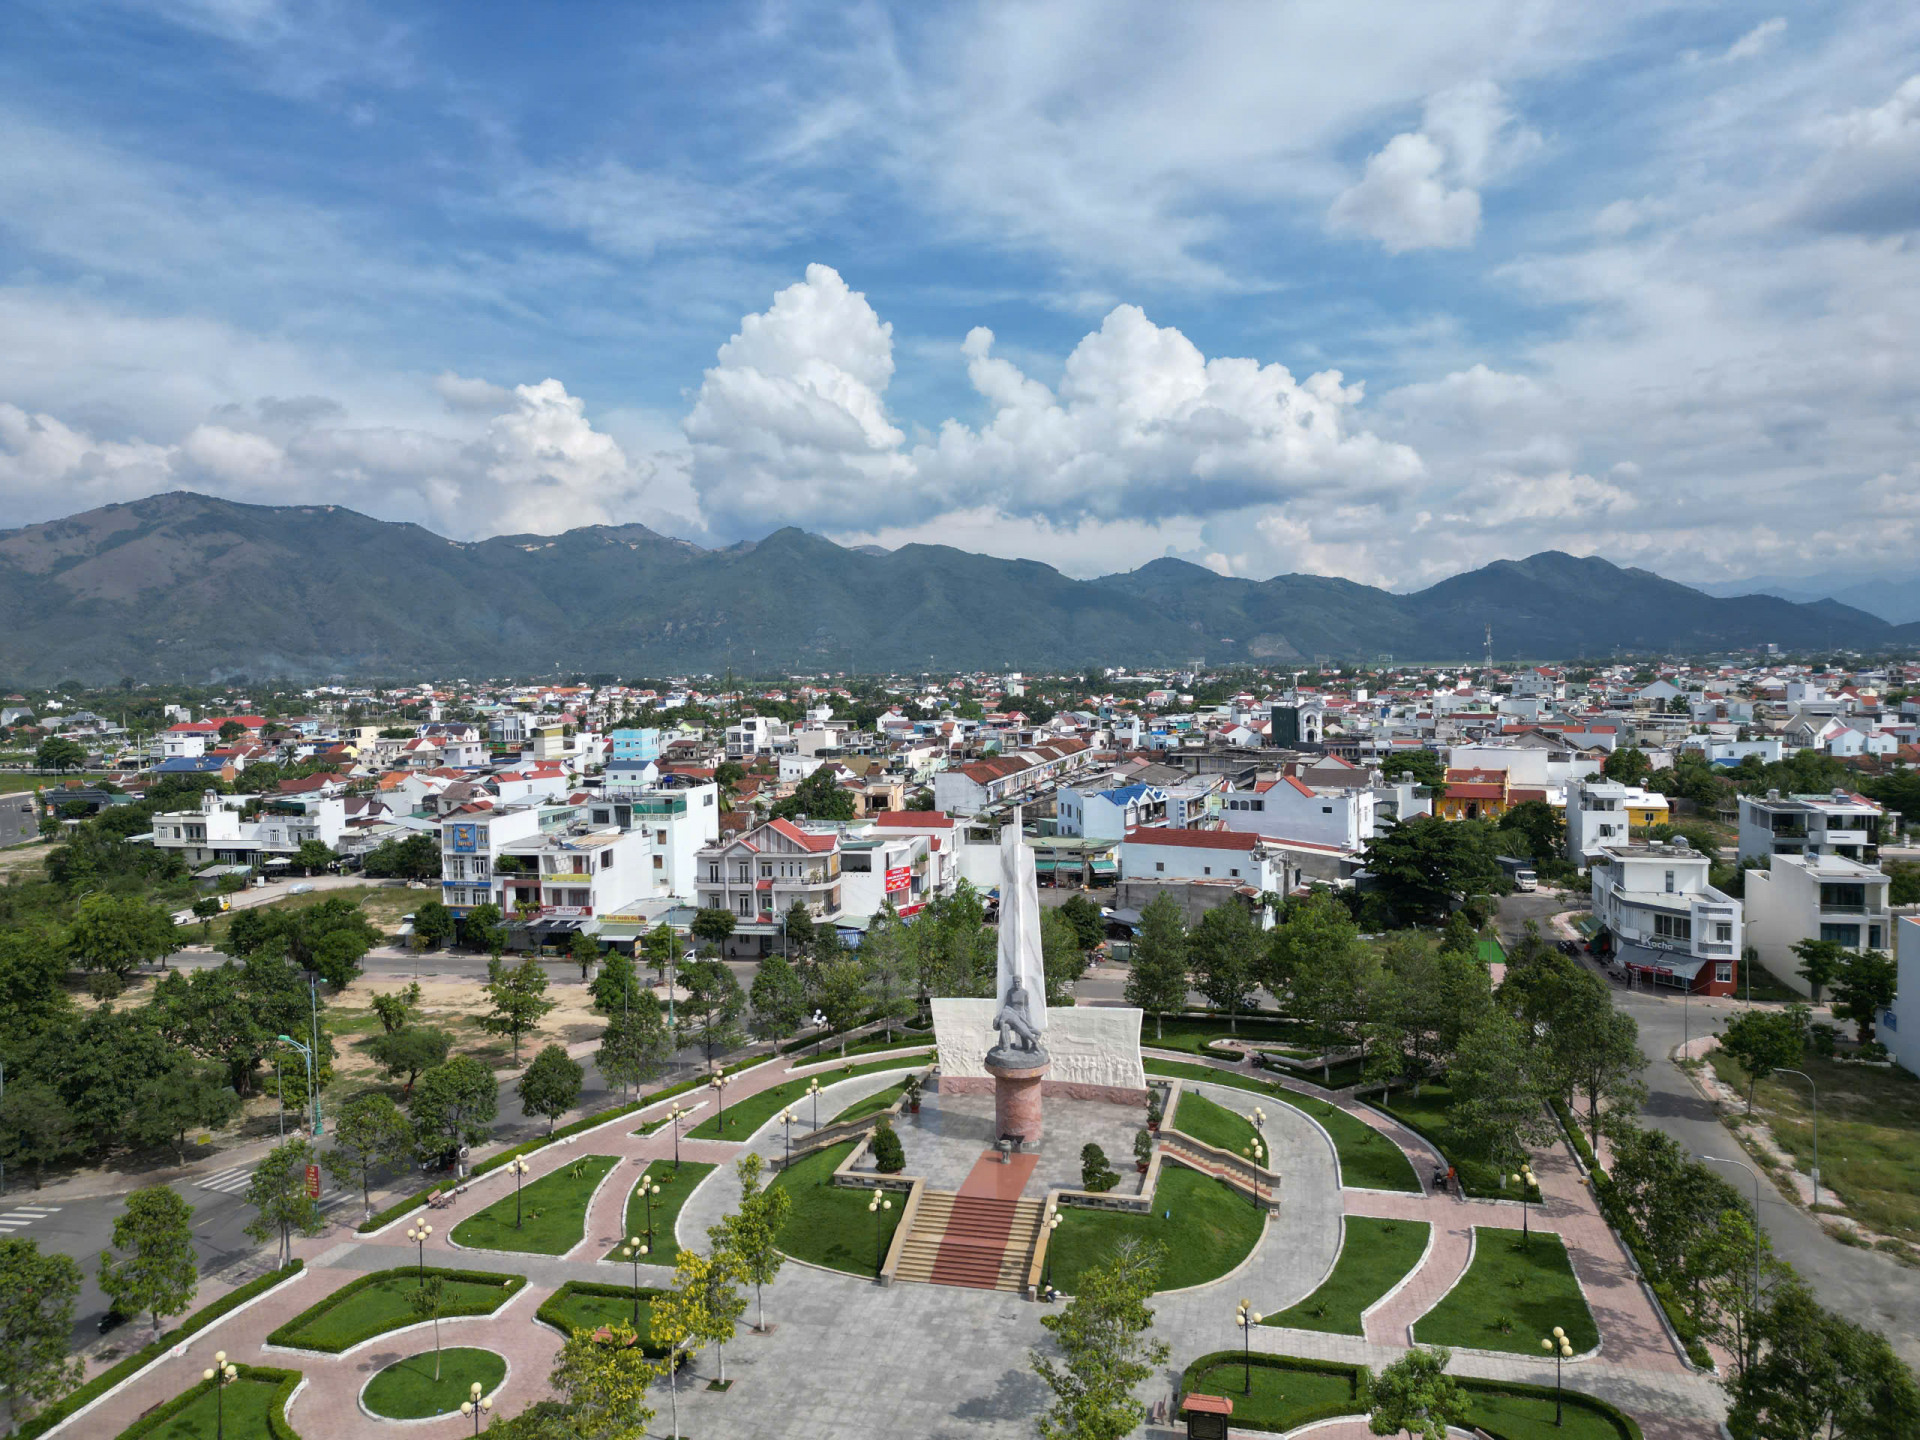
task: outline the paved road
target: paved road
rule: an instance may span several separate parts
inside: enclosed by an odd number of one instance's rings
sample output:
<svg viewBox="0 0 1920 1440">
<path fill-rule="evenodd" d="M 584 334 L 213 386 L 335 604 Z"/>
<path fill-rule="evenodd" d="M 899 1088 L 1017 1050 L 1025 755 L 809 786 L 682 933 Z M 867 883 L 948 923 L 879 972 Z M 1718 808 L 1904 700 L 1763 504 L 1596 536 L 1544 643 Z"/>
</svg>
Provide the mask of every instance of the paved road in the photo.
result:
<svg viewBox="0 0 1920 1440">
<path fill-rule="evenodd" d="M 1792 1204 L 1763 1176 L 1759 1196 L 1762 1222 L 1778 1254 L 1791 1263 L 1829 1309 L 1880 1329 L 1908 1362 L 1920 1366 L 1920 1274 L 1880 1254 L 1840 1245 L 1829 1239 L 1810 1215 Z M 1718 1032 L 1741 1007 L 1738 1001 L 1687 999 L 1675 995 L 1614 989 L 1615 1005 L 1638 1022 L 1642 1048 L 1651 1061 L 1643 1077 L 1650 1093 L 1641 1118 L 1702 1156 L 1745 1159 L 1737 1143 L 1684 1073 L 1668 1057 L 1687 1039 Z M 1504 942 L 1520 938 L 1527 917 L 1540 922 L 1563 906 L 1557 896 L 1516 895 L 1503 902 L 1499 925 Z M 1737 1168 L 1723 1165 L 1713 1167 L 1748 1193 L 1752 1184 Z"/>
</svg>

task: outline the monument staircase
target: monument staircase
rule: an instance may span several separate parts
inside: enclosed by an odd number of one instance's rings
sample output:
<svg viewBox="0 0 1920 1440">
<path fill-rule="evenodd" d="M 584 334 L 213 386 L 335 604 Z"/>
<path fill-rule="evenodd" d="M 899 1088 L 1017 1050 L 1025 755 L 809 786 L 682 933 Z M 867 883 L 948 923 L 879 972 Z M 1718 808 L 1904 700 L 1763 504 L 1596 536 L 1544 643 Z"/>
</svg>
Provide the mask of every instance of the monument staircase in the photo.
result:
<svg viewBox="0 0 1920 1440">
<path fill-rule="evenodd" d="M 1038 1240 L 1044 1211 L 1043 1200 L 1024 1197 L 1007 1198 L 929 1191 L 922 1195 L 895 1274 L 895 1279 L 1020 1293 L 1025 1287 L 1028 1266 Z"/>
</svg>

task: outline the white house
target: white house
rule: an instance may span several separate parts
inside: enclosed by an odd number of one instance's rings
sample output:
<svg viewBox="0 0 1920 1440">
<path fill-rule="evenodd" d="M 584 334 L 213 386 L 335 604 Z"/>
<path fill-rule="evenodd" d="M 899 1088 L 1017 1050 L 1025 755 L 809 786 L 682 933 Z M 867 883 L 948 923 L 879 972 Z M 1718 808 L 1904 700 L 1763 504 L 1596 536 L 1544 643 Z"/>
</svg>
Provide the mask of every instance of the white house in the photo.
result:
<svg viewBox="0 0 1920 1440">
<path fill-rule="evenodd" d="M 1909 1072 L 1920 1073 L 1920 918 L 1903 916 L 1896 919 L 1894 947 L 1898 973 L 1896 994 L 1890 1006 L 1882 1012 L 1875 1037 L 1887 1047 L 1893 1061 Z"/>
<path fill-rule="evenodd" d="M 1055 793 L 1058 834 L 1065 836 L 1119 840 L 1131 829 L 1167 818 L 1168 794 L 1163 788 L 1143 783 L 1086 789 L 1064 784 Z"/>
<path fill-rule="evenodd" d="M 1744 861 L 1778 855 L 1812 855 L 1835 854 L 1864 862 L 1878 860 L 1879 827 L 1884 808 L 1868 798 L 1839 789 L 1824 795 L 1783 795 L 1770 789 L 1765 797 L 1743 796 L 1739 798 L 1739 858 Z"/>
<path fill-rule="evenodd" d="M 1284 894 L 1291 888 L 1288 867 L 1280 853 L 1255 834 L 1244 832 L 1147 827 L 1129 832 L 1120 849 L 1122 879 L 1231 880 L 1256 893 Z"/>
<path fill-rule="evenodd" d="M 1375 795 L 1371 786 L 1320 790 L 1292 776 L 1278 780 L 1257 782 L 1251 790 L 1228 790 L 1222 797 L 1220 817 L 1227 830 L 1256 834 L 1270 838 L 1302 841 L 1359 851 L 1374 837 Z"/>
<path fill-rule="evenodd" d="M 690 904 L 696 892 L 697 858 L 701 849 L 717 840 L 719 833 L 718 787 L 713 782 L 669 787 L 617 784 L 611 773 L 602 794 L 588 802 L 585 813 L 591 825 L 643 832 L 649 840 L 646 856 L 639 862 L 643 875 L 625 899 L 644 900 L 675 895 Z"/>
<path fill-rule="evenodd" d="M 696 859 L 699 908 L 724 909 L 735 916 L 735 936 L 729 952 L 770 954 L 783 917 L 795 902 L 803 904 L 814 920 L 837 920 L 844 911 L 840 836 L 837 830 L 804 829 L 789 820 L 777 819 L 762 824 L 746 834 L 703 847 Z"/>
<path fill-rule="evenodd" d="M 1789 987 L 1806 996 L 1811 990 L 1798 972 L 1800 962 L 1792 947 L 1803 940 L 1829 940 L 1852 951 L 1888 949 L 1894 921 L 1889 906 L 1890 879 L 1878 869 L 1837 855 L 1779 855 L 1772 856 L 1766 869 L 1748 870 L 1745 879 L 1745 912 L 1751 946 L 1767 969 Z"/>
<path fill-rule="evenodd" d="M 1708 857 L 1678 838 L 1671 843 L 1613 844 L 1602 847 L 1590 867 L 1593 912 L 1610 944 L 1615 962 L 1626 966 L 1645 982 L 1715 995 L 1734 994 L 1738 960 L 1742 952 L 1742 914 L 1739 902 L 1710 886 Z"/>
</svg>

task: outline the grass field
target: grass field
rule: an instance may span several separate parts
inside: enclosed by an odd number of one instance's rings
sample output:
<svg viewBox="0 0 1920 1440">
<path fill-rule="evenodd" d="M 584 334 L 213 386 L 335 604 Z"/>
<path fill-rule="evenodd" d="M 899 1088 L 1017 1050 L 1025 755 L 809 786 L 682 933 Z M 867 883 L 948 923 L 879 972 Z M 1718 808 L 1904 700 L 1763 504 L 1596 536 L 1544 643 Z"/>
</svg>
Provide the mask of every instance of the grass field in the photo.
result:
<svg viewBox="0 0 1920 1440">
<path fill-rule="evenodd" d="M 1332 1272 L 1311 1296 L 1287 1310 L 1264 1317 L 1267 1325 L 1342 1334 L 1363 1335 L 1362 1313 L 1395 1286 L 1418 1262 L 1428 1242 L 1429 1227 L 1425 1222 L 1384 1220 L 1350 1215 L 1344 1219 L 1344 1244 Z"/>
<path fill-rule="evenodd" d="M 651 1303 L 662 1291 L 643 1286 L 637 1292 L 629 1286 L 604 1285 L 578 1281 L 567 1281 L 540 1307 L 538 1318 L 570 1334 L 577 1329 L 591 1330 L 622 1324 L 636 1330 L 642 1349 L 658 1358 L 665 1355 L 665 1346 L 652 1346 L 650 1334 Z M 636 1325 L 636 1292 L 638 1321 Z"/>
<path fill-rule="evenodd" d="M 1899 1070 L 1836 1063 L 1808 1053 L 1798 1063 L 1818 1087 L 1823 1193 L 1829 1187 L 1854 1217 L 1870 1228 L 1911 1242 L 1920 1241 L 1920 1081 Z M 1755 1112 L 1766 1120 L 1779 1143 L 1806 1173 L 1812 1166 L 1811 1104 L 1806 1082 L 1784 1074 L 1761 1081 L 1755 1092 Z M 1745 1070 L 1730 1056 L 1716 1049 L 1709 1057 L 1720 1078 L 1744 1096 L 1748 1085 Z"/>
<path fill-rule="evenodd" d="M 1412 1166 L 1398 1146 L 1367 1124 L 1328 1102 L 1283 1089 L 1247 1074 L 1212 1070 L 1195 1064 L 1147 1059 L 1144 1063 L 1149 1074 L 1224 1085 L 1245 1090 L 1297 1108 L 1317 1120 L 1334 1140 L 1343 1185 L 1418 1193 L 1420 1186 Z"/>
<path fill-rule="evenodd" d="M 1178 1102 L 1174 1118 L 1174 1127 L 1209 1145 L 1238 1154 L 1245 1153 L 1256 1136 L 1256 1127 L 1247 1118 L 1195 1092 L 1184 1091 Z"/>
<path fill-rule="evenodd" d="M 1166 1253 L 1157 1289 L 1178 1289 L 1216 1279 L 1239 1266 L 1262 1236 L 1265 1215 L 1245 1196 L 1217 1180 L 1179 1165 L 1164 1165 L 1154 1193 L 1151 1215 L 1062 1208 L 1062 1222 L 1049 1243 L 1049 1277 L 1054 1287 L 1071 1294 L 1084 1270 L 1107 1259 L 1116 1243 L 1125 1235 L 1164 1245 Z"/>
<path fill-rule="evenodd" d="M 1434 1308 L 1416 1322 L 1413 1335 L 1418 1343 L 1539 1354 L 1541 1341 L 1556 1326 L 1563 1327 L 1577 1354 L 1595 1348 L 1599 1339 L 1597 1327 L 1581 1292 L 1562 1242 L 1556 1235 L 1536 1232 L 1525 1242 L 1519 1230 L 1475 1226 L 1473 1259 L 1464 1275 Z"/>
<path fill-rule="evenodd" d="M 861 1118 L 886 1110 L 904 1094 L 906 1084 L 904 1080 L 876 1094 L 855 1102 L 838 1113 L 829 1124 Z"/>
<path fill-rule="evenodd" d="M 227 1387 L 223 1396 L 215 1398 L 212 1382 L 201 1382 L 194 1387 L 193 1398 L 166 1420 L 143 1433 L 142 1440 L 214 1440 L 217 1432 L 236 1440 L 265 1440 L 270 1434 L 267 1417 L 272 1409 L 285 1403 L 285 1394 L 278 1379 L 259 1378 L 247 1367 L 240 1367 L 240 1377 Z"/>
<path fill-rule="evenodd" d="M 724 1139 L 744 1141 L 787 1105 L 799 1103 L 805 1095 L 810 1080 L 817 1078 L 822 1089 L 854 1076 L 890 1070 L 922 1068 L 928 1063 L 924 1057 L 902 1057 L 852 1066 L 850 1072 L 836 1068 L 793 1079 L 726 1105 L 724 1118 L 717 1109 L 687 1134 L 694 1139 Z M 811 1103 L 802 1113 L 807 1123 L 812 1125 Z"/>
<path fill-rule="evenodd" d="M 876 1277 L 901 1216 L 902 1194 L 892 1193 L 893 1209 L 869 1213 L 870 1191 L 832 1187 L 829 1182 L 835 1169 L 855 1147 L 851 1140 L 805 1157 L 775 1177 L 772 1184 L 792 1193 L 793 1204 L 778 1237 L 781 1250 L 796 1259 L 865 1277 Z"/>
<path fill-rule="evenodd" d="M 437 1368 L 435 1350 L 429 1349 L 390 1365 L 377 1373 L 364 1390 L 362 1400 L 368 1410 L 388 1419 L 421 1419 L 457 1412 L 460 1404 L 468 1399 L 472 1382 L 481 1383 L 483 1397 L 492 1393 L 506 1376 L 507 1361 L 493 1351 L 468 1347 L 448 1347 L 439 1353 Z"/>
<path fill-rule="evenodd" d="M 699 1183 L 716 1168 L 712 1163 L 683 1162 L 676 1177 L 672 1160 L 651 1160 L 642 1178 L 651 1177 L 662 1191 L 652 1202 L 653 1240 L 647 1241 L 647 1202 L 637 1194 L 639 1180 L 630 1187 L 625 1216 L 625 1238 L 638 1237 L 650 1246 L 647 1263 L 673 1265 L 679 1250 L 674 1234 L 674 1227 L 681 1209 Z M 607 1254 L 607 1259 L 619 1259 L 624 1239 Z"/>
<path fill-rule="evenodd" d="M 351 1291 L 331 1297 L 334 1302 L 272 1333 L 273 1344 L 337 1353 L 374 1336 L 418 1322 L 409 1302 L 419 1285 L 415 1266 L 399 1267 Z M 491 1314 L 518 1290 L 522 1277 L 504 1276 L 493 1282 L 443 1277 L 444 1306 L 442 1316 Z"/>
<path fill-rule="evenodd" d="M 412 913 L 431 896 L 429 892 L 411 890 L 401 886 L 358 885 L 315 890 L 296 895 L 284 893 L 291 885 L 301 883 L 300 877 L 294 877 L 280 887 L 282 892 L 276 899 L 247 908 L 265 910 L 296 910 L 306 908 L 327 899 L 347 897 L 353 900 L 376 928 L 387 934 L 395 930 L 404 916 Z M 211 927 L 212 942 L 216 950 L 224 946 L 234 911 L 213 919 Z"/>
<path fill-rule="evenodd" d="M 587 1155 L 565 1164 L 558 1170 L 522 1187 L 516 1211 L 516 1196 L 510 1188 L 501 1199 L 455 1226 L 450 1236 L 456 1244 L 476 1248 L 554 1255 L 564 1254 L 584 1238 L 586 1210 L 593 1191 L 618 1162 L 617 1156 Z M 516 1228 L 516 1213 L 522 1215 L 522 1224 Z"/>
<path fill-rule="evenodd" d="M 1300 1021 L 1271 1017 L 1238 1016 L 1236 1028 L 1230 1027 L 1225 1017 L 1173 1015 L 1160 1018 L 1150 1015 L 1142 1018 L 1141 1039 L 1142 1046 L 1219 1057 L 1220 1052 L 1209 1050 L 1209 1043 L 1216 1039 L 1236 1039 L 1293 1056 L 1310 1056 L 1316 1052 L 1310 1046 L 1308 1028 Z"/>
<path fill-rule="evenodd" d="M 1448 1122 L 1447 1111 L 1453 1102 L 1450 1088 L 1442 1083 L 1427 1082 L 1417 1098 L 1410 1089 L 1395 1096 L 1390 1104 L 1381 1104 L 1376 1107 L 1404 1121 L 1438 1145 L 1448 1162 L 1457 1169 L 1460 1181 L 1468 1195 L 1490 1198 L 1517 1197 L 1519 1191 L 1500 1187 L 1498 1167 L 1467 1152 Z"/>
</svg>

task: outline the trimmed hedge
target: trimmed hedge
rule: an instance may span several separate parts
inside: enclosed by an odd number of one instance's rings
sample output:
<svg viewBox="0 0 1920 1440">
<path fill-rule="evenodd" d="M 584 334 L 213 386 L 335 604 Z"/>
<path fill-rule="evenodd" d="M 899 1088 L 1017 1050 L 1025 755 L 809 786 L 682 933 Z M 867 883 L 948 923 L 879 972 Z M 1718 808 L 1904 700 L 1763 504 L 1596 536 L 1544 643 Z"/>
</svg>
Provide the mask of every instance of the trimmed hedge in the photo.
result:
<svg viewBox="0 0 1920 1440">
<path fill-rule="evenodd" d="M 276 1390 L 268 1405 L 266 1416 L 270 1440 L 302 1440 L 284 1417 L 285 1407 L 302 1377 L 301 1372 L 244 1365 L 235 1365 L 239 1380 L 276 1385 Z M 203 1380 L 173 1399 L 149 1411 L 120 1433 L 116 1440 L 137 1440 L 166 1423 L 210 1392 L 217 1381 Z"/>
<path fill-rule="evenodd" d="M 1249 1357 L 1253 1368 L 1350 1376 L 1355 1401 L 1347 1406 L 1308 1406 L 1288 1417 L 1287 1429 L 1348 1415 L 1366 1415 L 1372 1376 L 1367 1367 L 1353 1364 L 1256 1352 Z M 1622 1440 L 1644 1440 L 1642 1431 L 1633 1418 L 1605 1400 L 1575 1389 L 1563 1389 L 1558 1394 L 1566 1407 L 1586 1410 L 1607 1422 Z M 1457 1376 L 1452 1377 L 1469 1396 L 1507 1396 L 1520 1399 L 1551 1401 L 1556 1398 L 1556 1387 Z M 1190 1364 L 1182 1374 L 1181 1393 L 1193 1393 L 1205 1372 L 1218 1368 L 1241 1368 L 1249 1359 L 1239 1350 L 1222 1350 L 1203 1355 Z M 1269 1428 L 1237 1413 L 1235 1427 L 1264 1430 Z M 1476 1414 L 1467 1418 L 1498 1440 L 1506 1440 L 1498 1428 L 1488 1428 Z"/>
<path fill-rule="evenodd" d="M 491 1172 L 515 1158 L 537 1151 L 561 1140 L 649 1107 L 659 1102 L 704 1086 L 707 1082 L 705 1075 L 658 1090 L 638 1099 L 561 1126 L 552 1133 L 510 1148 L 473 1166 L 465 1177 L 469 1181 Z M 371 1233 L 425 1204 L 427 1197 L 448 1187 L 449 1182 L 440 1181 L 383 1210 L 357 1227 L 357 1233 Z M 777 1058 L 769 1054 L 723 1068 L 725 1074 L 738 1073 Z"/>
<path fill-rule="evenodd" d="M 115 1386 L 180 1342 L 248 1301 L 301 1272 L 304 1263 L 297 1258 L 288 1266 L 257 1278 L 186 1317 L 176 1328 L 165 1332 L 155 1341 L 126 1357 L 20 1424 L 15 1433 L 19 1440 L 32 1440 Z"/>
<path fill-rule="evenodd" d="M 387 1270 L 367 1273 L 338 1288 L 270 1333 L 267 1338 L 268 1344 L 337 1355 L 354 1345 L 400 1326 L 383 1327 L 334 1346 L 295 1338 L 297 1332 L 353 1294 L 393 1277 L 408 1278 L 429 1275 L 453 1281 L 494 1286 L 504 1293 L 490 1306 L 452 1304 L 442 1312 L 441 1318 L 489 1314 L 501 1307 L 525 1280 L 524 1276 L 433 1267 L 399 1266 Z"/>
<path fill-rule="evenodd" d="M 564 1313 L 562 1302 L 568 1295 L 582 1295 L 608 1298 L 631 1304 L 636 1291 L 633 1286 L 574 1280 L 569 1280 L 556 1290 L 537 1310 L 535 1319 L 571 1337 L 572 1329 Z M 640 1347 L 649 1358 L 667 1358 L 667 1347 L 655 1344 L 649 1334 L 641 1336 Z M 658 1288 L 642 1286 L 638 1291 L 641 1300 L 650 1306 L 652 1300 L 669 1292 Z"/>
<path fill-rule="evenodd" d="M 1713 1370 L 1714 1362 L 1701 1337 L 1699 1327 L 1687 1313 L 1642 1246 L 1632 1219 L 1615 1200 L 1611 1181 L 1567 1105 L 1556 1097 L 1551 1102 L 1555 1114 L 1589 1175 L 1598 1207 L 1625 1245 L 1694 1365 L 1703 1370 Z"/>
</svg>

